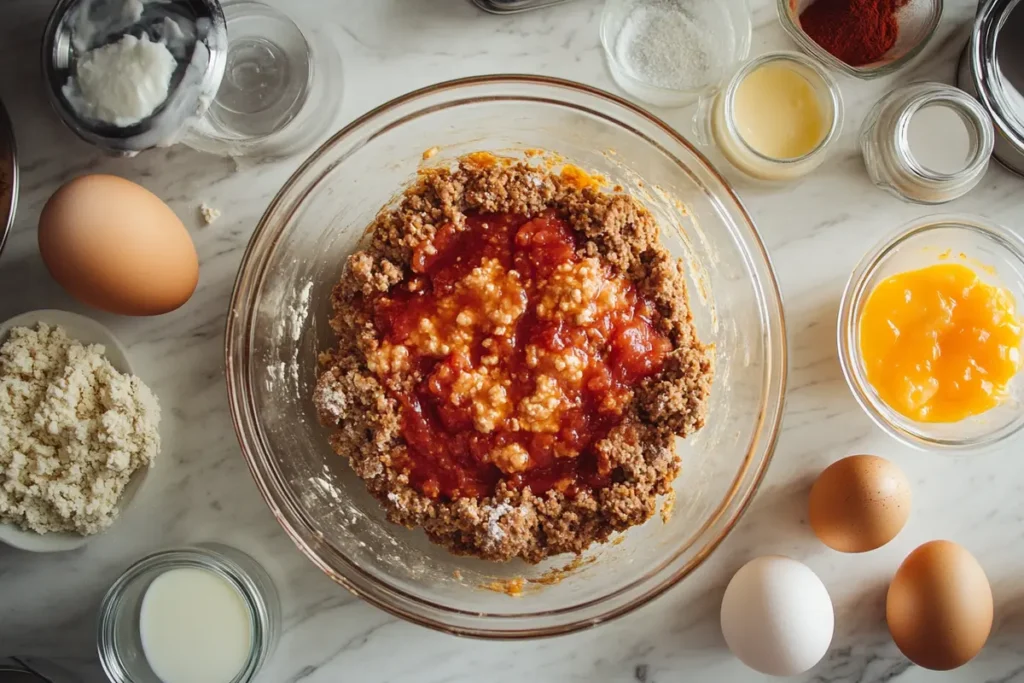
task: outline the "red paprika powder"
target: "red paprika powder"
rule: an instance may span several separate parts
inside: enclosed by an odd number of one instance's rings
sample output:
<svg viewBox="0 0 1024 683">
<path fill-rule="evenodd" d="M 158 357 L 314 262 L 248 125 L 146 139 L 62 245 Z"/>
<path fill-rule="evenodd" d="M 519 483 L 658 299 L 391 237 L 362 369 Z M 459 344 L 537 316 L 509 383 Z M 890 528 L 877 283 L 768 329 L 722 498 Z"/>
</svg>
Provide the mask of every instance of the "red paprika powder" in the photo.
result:
<svg viewBox="0 0 1024 683">
<path fill-rule="evenodd" d="M 810 38 L 829 53 L 851 66 L 863 66 L 877 61 L 895 45 L 899 28 L 895 12 L 909 0 L 815 0 L 800 16 L 800 26 Z"/>
</svg>

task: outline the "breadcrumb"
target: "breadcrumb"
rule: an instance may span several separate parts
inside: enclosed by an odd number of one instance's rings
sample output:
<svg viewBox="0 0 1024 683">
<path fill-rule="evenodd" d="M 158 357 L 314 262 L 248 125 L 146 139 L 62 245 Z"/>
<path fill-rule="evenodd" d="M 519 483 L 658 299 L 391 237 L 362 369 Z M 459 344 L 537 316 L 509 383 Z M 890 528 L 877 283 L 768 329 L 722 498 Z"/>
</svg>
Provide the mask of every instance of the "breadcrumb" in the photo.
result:
<svg viewBox="0 0 1024 683">
<path fill-rule="evenodd" d="M 12 523 L 37 533 L 74 532 L 85 535 L 100 532 L 116 519 L 118 502 L 133 472 L 151 466 L 160 449 L 159 425 L 160 411 L 157 399 L 139 378 L 120 374 L 105 357 L 102 345 L 84 345 L 68 337 L 62 328 L 39 324 L 37 328 L 14 328 L 0 350 L 0 522 Z"/>
<path fill-rule="evenodd" d="M 210 225 L 220 218 L 221 214 L 221 211 L 208 205 L 204 202 L 199 205 L 199 211 L 202 219 L 205 225 Z"/>
</svg>

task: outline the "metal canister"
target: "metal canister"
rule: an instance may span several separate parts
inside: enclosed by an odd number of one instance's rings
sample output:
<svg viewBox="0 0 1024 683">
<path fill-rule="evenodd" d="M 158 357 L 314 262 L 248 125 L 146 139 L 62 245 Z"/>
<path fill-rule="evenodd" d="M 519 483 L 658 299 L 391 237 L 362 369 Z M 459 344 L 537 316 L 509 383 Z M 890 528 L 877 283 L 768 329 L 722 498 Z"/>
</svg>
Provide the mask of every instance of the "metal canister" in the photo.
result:
<svg viewBox="0 0 1024 683">
<path fill-rule="evenodd" d="M 497 14 L 506 14 L 541 8 L 563 3 L 568 0 L 472 0 L 475 4 L 486 11 Z"/>
<path fill-rule="evenodd" d="M 1024 37 L 1024 3 L 1020 0 L 983 0 L 980 5 L 970 39 L 960 59 L 957 81 L 959 87 L 976 97 L 988 111 L 994 123 L 996 134 L 993 156 L 1011 171 L 1024 176 Z"/>
<path fill-rule="evenodd" d="M 222 8 L 217 0 L 172 0 L 143 4 L 141 16 L 123 12 L 109 12 L 116 3 L 93 0 L 59 0 L 51 13 L 44 32 L 42 47 L 42 65 L 51 104 L 68 127 L 85 140 L 101 148 L 128 155 L 153 147 L 176 143 L 192 120 L 202 116 L 217 93 L 225 68 L 227 45 L 226 23 Z M 166 100 L 153 114 L 132 126 L 120 127 L 82 117 L 69 102 L 62 89 L 74 75 L 77 61 L 85 51 L 116 40 L 128 32 L 138 37 L 144 32 L 157 43 L 168 29 L 168 21 L 173 22 L 178 33 L 182 24 L 195 29 L 183 54 L 176 57 L 178 63 Z M 91 31 L 90 20 L 102 10 L 109 20 L 103 31 Z M 88 41 L 78 39 L 77 33 L 89 33 Z"/>
</svg>

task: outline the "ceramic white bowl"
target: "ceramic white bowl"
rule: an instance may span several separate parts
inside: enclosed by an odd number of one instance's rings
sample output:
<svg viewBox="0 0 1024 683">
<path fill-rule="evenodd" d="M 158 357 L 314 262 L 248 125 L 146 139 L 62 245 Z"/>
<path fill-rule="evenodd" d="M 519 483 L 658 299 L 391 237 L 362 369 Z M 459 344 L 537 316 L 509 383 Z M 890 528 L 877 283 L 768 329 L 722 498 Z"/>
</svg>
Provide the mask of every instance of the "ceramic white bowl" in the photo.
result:
<svg viewBox="0 0 1024 683">
<path fill-rule="evenodd" d="M 109 330 L 97 321 L 78 314 L 60 310 L 38 310 L 18 315 L 0 324 L 0 344 L 5 343 L 9 333 L 14 327 L 33 327 L 40 323 L 63 327 L 69 336 L 86 344 L 102 344 L 105 348 L 105 356 L 116 370 L 125 374 L 134 374 L 125 349 Z M 0 542 L 19 549 L 34 552 L 56 552 L 76 549 L 86 544 L 91 537 L 68 532 L 57 532 L 42 534 L 24 530 L 12 524 L 0 524 Z M 150 468 L 141 468 L 133 474 L 118 504 L 120 516 L 138 492 L 147 476 Z"/>
</svg>

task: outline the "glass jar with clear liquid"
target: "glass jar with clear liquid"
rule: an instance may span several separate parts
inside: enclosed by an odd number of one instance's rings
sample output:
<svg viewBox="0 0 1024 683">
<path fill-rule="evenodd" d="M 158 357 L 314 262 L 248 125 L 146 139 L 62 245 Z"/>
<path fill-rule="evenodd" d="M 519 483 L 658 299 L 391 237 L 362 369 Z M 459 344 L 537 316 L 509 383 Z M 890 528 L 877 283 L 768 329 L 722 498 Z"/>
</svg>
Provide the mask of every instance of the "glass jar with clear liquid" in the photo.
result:
<svg viewBox="0 0 1024 683">
<path fill-rule="evenodd" d="M 231 156 L 286 156 L 312 146 L 330 129 L 339 110 L 342 90 L 340 57 L 328 38 L 317 32 L 303 30 L 298 23 L 275 8 L 248 0 L 237 0 L 222 4 L 228 31 L 228 41 L 225 70 L 218 91 L 203 117 L 190 128 L 182 140 L 186 145 L 202 151 Z"/>
</svg>

